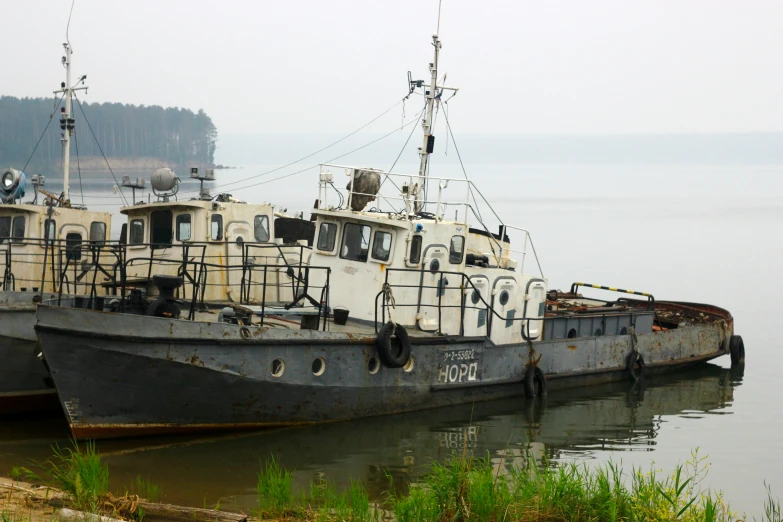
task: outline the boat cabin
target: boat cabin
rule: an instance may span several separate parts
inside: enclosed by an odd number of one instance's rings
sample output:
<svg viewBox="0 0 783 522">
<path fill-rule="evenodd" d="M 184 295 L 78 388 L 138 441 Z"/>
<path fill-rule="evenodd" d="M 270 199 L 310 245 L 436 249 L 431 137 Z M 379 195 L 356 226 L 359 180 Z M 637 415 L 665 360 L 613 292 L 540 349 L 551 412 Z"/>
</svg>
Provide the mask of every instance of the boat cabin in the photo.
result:
<svg viewBox="0 0 783 522">
<path fill-rule="evenodd" d="M 126 245 L 126 274 L 128 286 L 142 289 L 145 294 L 158 295 L 152 280 L 153 275 L 185 276 L 185 283 L 178 296 L 189 299 L 193 297 L 194 282 L 198 282 L 202 289 L 196 298 L 209 304 L 230 303 L 280 302 L 291 299 L 292 278 L 288 273 L 288 266 L 300 266 L 307 263 L 309 256 L 307 241 L 296 238 L 289 244 L 275 237 L 274 223 L 276 216 L 272 204 L 248 204 L 226 195 L 219 195 L 212 198 L 142 203 L 122 208 L 121 213 L 128 217 L 123 229 L 121 241 Z"/>
<path fill-rule="evenodd" d="M 437 200 L 430 203 L 435 212 L 415 211 L 410 189 L 417 176 L 402 176 L 402 191 L 395 198 L 373 193 L 359 193 L 362 177 L 367 171 L 397 182 L 388 185 L 401 186 L 397 175 L 343 166 L 351 180 L 337 207 L 326 205 L 325 192 L 336 190 L 328 165 L 323 165 L 319 207 L 312 211 L 316 229 L 311 265 L 330 267 L 329 304 L 332 308 L 348 308 L 351 319 L 371 323 L 391 320 L 417 330 L 453 335 L 486 336 L 498 344 L 540 339 L 545 311 L 547 282 L 544 278 L 523 273 L 523 264 L 512 257 L 510 227 L 501 224 L 501 233 L 495 234 L 483 228 L 472 228 L 467 219 L 469 202 L 446 203 L 443 182 L 460 181 L 464 198 L 466 181 L 428 178 L 433 185 L 441 184 Z M 448 206 L 465 208 L 464 220 L 449 221 L 444 218 Z M 398 209 L 384 212 L 377 208 L 381 202 L 393 204 L 392 199 L 398 204 Z M 519 229 L 519 239 L 523 242 L 522 261 L 529 239 L 526 231 Z M 356 210 L 352 202 L 365 203 L 356 196 L 374 201 Z"/>
<path fill-rule="evenodd" d="M 111 217 L 109 213 L 62 206 L 51 206 L 26 203 L 0 205 L 0 261 L 3 265 L 0 289 L 4 291 L 57 292 L 61 289 L 67 293 L 88 293 L 98 264 L 109 259 L 93 259 L 90 246 L 104 243 L 111 226 Z"/>
</svg>

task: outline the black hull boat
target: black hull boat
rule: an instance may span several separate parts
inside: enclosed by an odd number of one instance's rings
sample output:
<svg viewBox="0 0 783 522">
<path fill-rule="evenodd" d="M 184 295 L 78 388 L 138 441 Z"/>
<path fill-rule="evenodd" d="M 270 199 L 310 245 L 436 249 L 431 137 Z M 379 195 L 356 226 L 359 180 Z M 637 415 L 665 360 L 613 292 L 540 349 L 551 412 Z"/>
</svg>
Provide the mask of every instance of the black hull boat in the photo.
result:
<svg viewBox="0 0 783 522">
<path fill-rule="evenodd" d="M 628 367 L 628 355 L 636 351 L 643 356 L 645 371 L 659 371 L 696 365 L 728 353 L 734 328 L 730 313 L 709 305 L 657 303 L 658 310 L 701 318 L 697 323 L 673 329 L 634 335 L 629 334 L 553 339 L 497 347 L 486 338 L 411 334 L 410 364 L 402 368 L 388 368 L 378 361 L 377 336 L 368 328 L 365 334 L 185 321 L 44 305 L 39 307 L 36 329 L 74 437 L 97 438 L 294 425 L 343 420 L 524 395 L 526 368 L 531 357 L 536 357 L 550 389 L 635 378 L 640 368 Z"/>
<path fill-rule="evenodd" d="M 75 438 L 92 438 L 298 425 L 400 413 L 521 395 L 531 398 L 544 395 L 551 389 L 625 379 L 642 380 L 647 372 L 693 366 L 730 353 L 733 363 L 741 363 L 745 351 L 728 311 L 709 305 L 656 301 L 649 293 L 576 283 L 566 292 L 549 289 L 528 230 L 504 223 L 471 180 L 430 176 L 428 156 L 434 151 L 433 120 L 443 94 L 458 89 L 438 84 L 439 37 L 434 34 L 430 84 L 409 77 L 410 95 L 420 88 L 426 104 L 419 116 L 424 133 L 418 175 L 331 164 L 321 165 L 307 248 L 294 237 L 271 243 L 269 235 L 251 235 L 251 219 L 223 222 L 221 202 L 233 199 L 222 194 L 208 202 L 209 231 L 197 227 L 208 219 L 188 219 L 184 238 L 171 212 L 131 220 L 132 238 L 151 243 L 155 251 L 189 247 L 191 240 L 226 241 L 218 257 L 227 261 L 216 285 L 189 273 L 215 273 L 211 263 L 183 255 L 182 266 L 148 266 L 160 292 L 151 303 L 138 293 L 125 300 L 129 264 L 120 265 L 122 296 L 113 306 L 95 310 L 71 306 L 40 305 L 35 328 Z M 196 296 L 233 284 L 229 305 L 216 317 L 195 308 Z M 591 299 L 577 292 L 583 286 L 621 294 L 616 300 Z M 337 188 L 333 171 L 342 172 L 350 179 L 345 189 Z M 302 246 L 297 259 L 292 261 L 281 245 Z M 499 225 L 497 234 L 488 229 L 488 215 Z M 150 255 L 153 261 L 176 261 Z"/>
</svg>

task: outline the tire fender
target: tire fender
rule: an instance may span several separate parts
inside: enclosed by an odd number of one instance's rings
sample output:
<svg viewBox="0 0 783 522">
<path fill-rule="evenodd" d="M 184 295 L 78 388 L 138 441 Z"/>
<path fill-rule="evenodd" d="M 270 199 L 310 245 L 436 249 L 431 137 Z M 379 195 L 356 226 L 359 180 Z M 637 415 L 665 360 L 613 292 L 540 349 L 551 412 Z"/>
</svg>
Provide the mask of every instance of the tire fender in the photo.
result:
<svg viewBox="0 0 783 522">
<path fill-rule="evenodd" d="M 384 365 L 389 368 L 401 368 L 407 363 L 410 357 L 411 347 L 410 339 L 406 330 L 403 326 L 390 321 L 385 324 L 379 332 L 376 341 L 376 345 L 379 358 Z M 396 338 L 396 342 L 392 343 L 392 337 Z"/>
<path fill-rule="evenodd" d="M 523 383 L 526 397 L 531 398 L 547 395 L 547 383 L 546 378 L 542 370 L 537 366 L 531 365 L 527 366 Z"/>
<path fill-rule="evenodd" d="M 640 381 L 644 379 L 647 370 L 642 353 L 635 351 L 631 351 L 626 358 L 626 369 L 629 375 L 629 378 L 633 381 Z"/>
<path fill-rule="evenodd" d="M 729 341 L 729 351 L 731 359 L 731 364 L 734 366 L 744 364 L 745 360 L 745 355 L 744 342 L 741 336 L 736 335 L 732 335 Z"/>
</svg>

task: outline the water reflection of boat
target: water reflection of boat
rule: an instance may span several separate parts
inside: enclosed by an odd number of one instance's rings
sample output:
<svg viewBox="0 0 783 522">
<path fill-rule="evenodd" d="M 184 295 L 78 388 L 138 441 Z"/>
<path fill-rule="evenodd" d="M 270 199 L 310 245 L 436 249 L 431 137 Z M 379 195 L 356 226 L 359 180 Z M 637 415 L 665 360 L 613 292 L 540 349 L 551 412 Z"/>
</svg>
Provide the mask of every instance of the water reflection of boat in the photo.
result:
<svg viewBox="0 0 783 522">
<path fill-rule="evenodd" d="M 528 452 L 537 458 L 556 460 L 565 456 L 610 450 L 652 450 L 663 422 L 661 416 L 727 413 L 723 411 L 733 400 L 733 388 L 742 382 L 741 367 L 731 370 L 709 364 L 686 373 L 656 376 L 643 384 L 613 383 L 552 393 L 544 403 L 537 399 L 510 399 L 443 408 L 436 410 L 338 423 L 227 436 L 104 441 L 98 445 L 110 464 L 113 488 L 125 487 L 140 473 L 159 485 L 168 501 L 202 505 L 221 499 L 222 507 L 250 509 L 255 501 L 254 487 L 260 460 L 274 453 L 284 466 L 296 471 L 296 487 L 305 487 L 310 480 L 324 476 L 342 485 L 352 478 L 362 480 L 376 497 L 389 488 L 389 475 L 399 490 L 422 475 L 431 459 L 445 460 L 455 451 L 490 457 L 506 466 L 523 463 Z M 43 426 L 36 426 L 38 440 L 26 441 L 31 431 L 21 422 L 0 429 L 0 467 L 8 468 L 25 460 L 45 458 L 54 439 L 68 437 L 67 427 L 61 419 L 50 433 L 51 439 L 40 439 Z"/>
</svg>

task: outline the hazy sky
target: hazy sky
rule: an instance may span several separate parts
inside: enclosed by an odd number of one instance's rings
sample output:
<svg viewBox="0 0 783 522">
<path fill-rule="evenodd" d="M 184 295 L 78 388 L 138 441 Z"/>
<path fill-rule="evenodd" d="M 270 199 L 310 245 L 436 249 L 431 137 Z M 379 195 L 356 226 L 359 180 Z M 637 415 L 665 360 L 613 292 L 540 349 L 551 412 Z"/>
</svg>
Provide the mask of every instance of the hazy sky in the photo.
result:
<svg viewBox="0 0 783 522">
<path fill-rule="evenodd" d="M 448 73 L 448 83 L 462 89 L 451 105 L 450 117 L 457 133 L 575 133 L 783 131 L 783 29 L 783 1 L 707 0 L 632 2 L 625 0 L 470 1 L 443 0 L 440 34 L 443 41 L 441 71 Z M 391 106 L 405 94 L 407 70 L 424 79 L 432 52 L 430 40 L 437 24 L 438 0 L 401 0 L 383 2 L 363 0 L 273 1 L 76 0 L 70 31 L 76 74 L 88 74 L 89 101 L 113 101 L 203 108 L 211 115 L 221 134 L 346 132 L 355 128 Z M 47 96 L 58 86 L 64 71 L 59 64 L 71 0 L 2 0 L 3 39 L 0 48 L 0 95 Z M 401 106 L 377 125 L 378 133 L 400 121 Z M 406 105 L 409 117 L 420 105 L 420 97 Z"/>
</svg>

